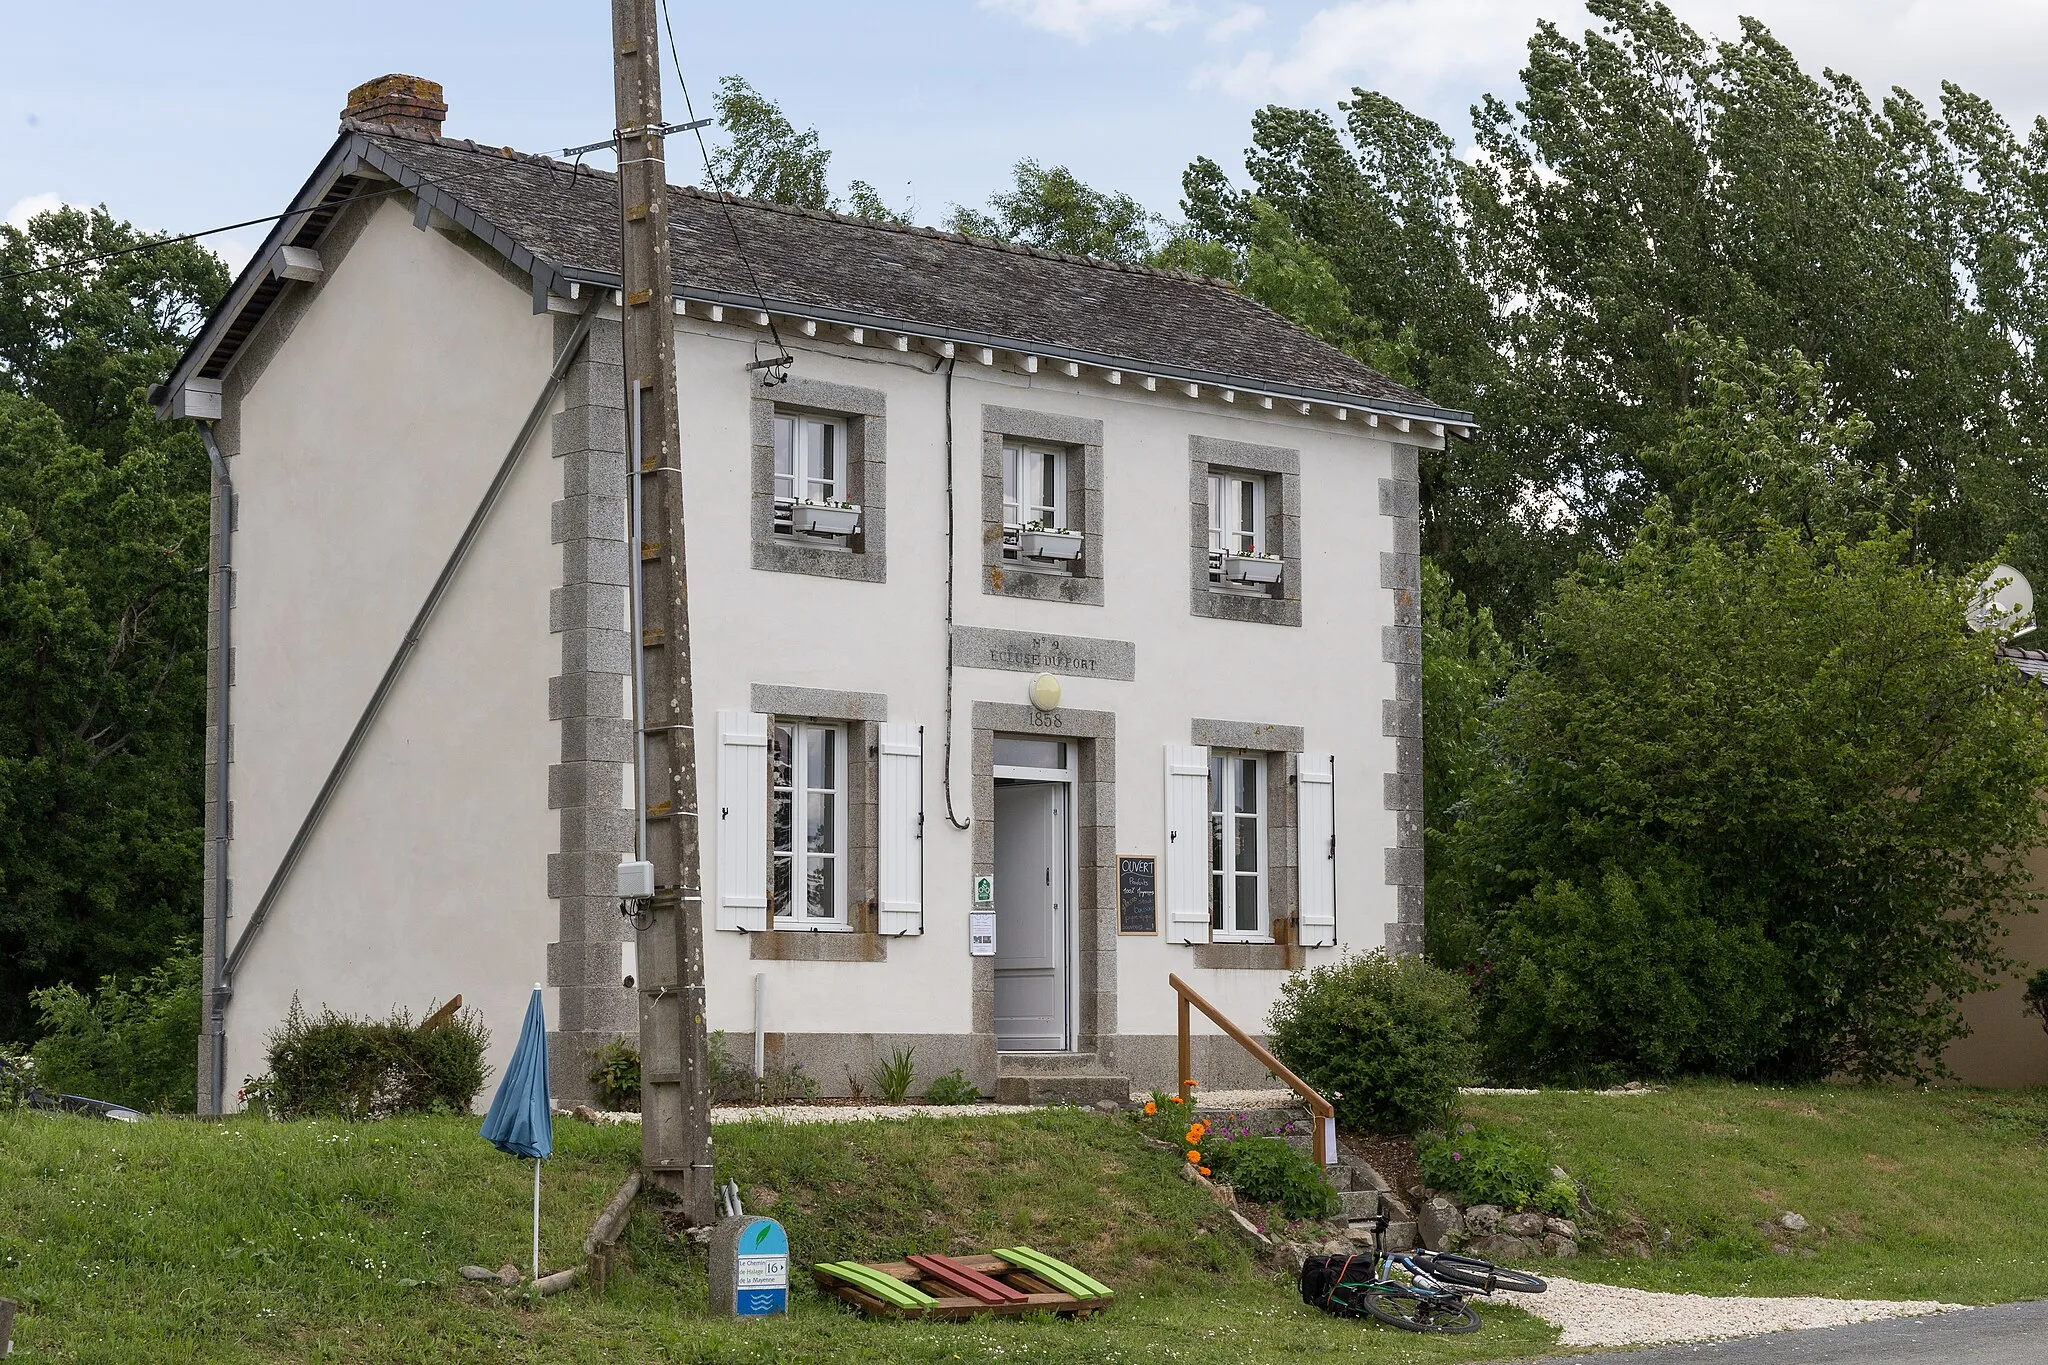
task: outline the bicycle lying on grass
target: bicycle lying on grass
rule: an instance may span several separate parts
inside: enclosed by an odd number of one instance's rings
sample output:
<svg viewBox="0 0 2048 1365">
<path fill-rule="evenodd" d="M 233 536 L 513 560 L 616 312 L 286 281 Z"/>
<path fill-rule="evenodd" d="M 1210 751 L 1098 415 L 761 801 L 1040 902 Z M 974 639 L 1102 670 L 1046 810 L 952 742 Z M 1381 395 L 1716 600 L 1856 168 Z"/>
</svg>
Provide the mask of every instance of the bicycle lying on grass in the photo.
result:
<svg viewBox="0 0 2048 1365">
<path fill-rule="evenodd" d="M 1465 1297 L 1503 1291 L 1527 1293 L 1543 1292 L 1547 1287 L 1542 1278 L 1471 1257 L 1431 1251 L 1387 1252 L 1383 1244 L 1389 1218 L 1385 1214 L 1372 1219 L 1373 1249 L 1370 1255 L 1322 1256 L 1305 1261 L 1299 1284 L 1304 1302 L 1339 1316 L 1367 1317 L 1406 1331 L 1460 1334 L 1476 1331 L 1482 1322 Z"/>
</svg>

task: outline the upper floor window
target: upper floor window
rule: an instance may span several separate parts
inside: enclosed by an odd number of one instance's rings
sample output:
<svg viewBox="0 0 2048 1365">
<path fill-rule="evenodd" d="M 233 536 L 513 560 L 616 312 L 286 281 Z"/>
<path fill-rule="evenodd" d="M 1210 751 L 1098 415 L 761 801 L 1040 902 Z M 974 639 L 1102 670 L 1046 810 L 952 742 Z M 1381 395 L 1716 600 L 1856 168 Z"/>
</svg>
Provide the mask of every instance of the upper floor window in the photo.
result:
<svg viewBox="0 0 2048 1365">
<path fill-rule="evenodd" d="M 1225 582 L 1225 556 L 1257 556 L 1265 547 L 1260 546 L 1264 521 L 1265 481 L 1262 477 L 1225 473 L 1212 473 L 1209 477 L 1209 547 L 1211 559 L 1211 582 Z"/>
<path fill-rule="evenodd" d="M 844 727 L 778 720 L 772 725 L 770 752 L 771 806 L 770 908 L 776 928 L 844 927 L 847 923 L 845 846 L 846 739 Z"/>
<path fill-rule="evenodd" d="M 1215 941 L 1268 939 L 1266 883 L 1266 759 L 1258 754 L 1240 751 L 1210 750 L 1211 873 L 1211 937 Z"/>
<path fill-rule="evenodd" d="M 1061 565 L 1080 556 L 1081 536 L 1070 524 L 1068 481 L 1069 453 L 1064 449 L 1006 443 L 1003 449 L 1003 558 L 1009 560 Z"/>
<path fill-rule="evenodd" d="M 776 534 L 842 538 L 859 531 L 861 509 L 848 498 L 846 423 L 836 418 L 777 411 L 774 416 L 774 463 L 773 488 Z"/>
</svg>

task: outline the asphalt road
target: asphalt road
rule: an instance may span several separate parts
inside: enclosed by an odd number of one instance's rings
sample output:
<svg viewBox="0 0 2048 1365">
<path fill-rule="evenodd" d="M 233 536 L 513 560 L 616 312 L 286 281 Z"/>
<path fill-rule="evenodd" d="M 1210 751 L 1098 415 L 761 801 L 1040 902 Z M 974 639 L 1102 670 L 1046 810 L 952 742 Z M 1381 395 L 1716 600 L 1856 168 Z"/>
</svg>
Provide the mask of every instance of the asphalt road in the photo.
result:
<svg viewBox="0 0 2048 1365">
<path fill-rule="evenodd" d="M 1564 1358 L 1565 1365 L 1901 1365 L 1926 1365 L 2041 1365 L 2048 1360 L 2048 1300 L 1919 1317 L 1876 1321 L 1835 1328 L 1815 1328 L 1726 1341 L 1650 1348 L 1628 1353 L 1597 1352 Z"/>
</svg>

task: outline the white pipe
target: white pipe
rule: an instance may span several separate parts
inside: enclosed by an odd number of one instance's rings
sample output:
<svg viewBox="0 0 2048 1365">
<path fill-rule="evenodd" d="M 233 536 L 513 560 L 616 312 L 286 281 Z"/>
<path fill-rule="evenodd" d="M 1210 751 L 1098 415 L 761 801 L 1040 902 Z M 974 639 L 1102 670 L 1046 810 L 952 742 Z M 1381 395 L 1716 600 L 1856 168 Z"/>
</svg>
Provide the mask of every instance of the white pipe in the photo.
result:
<svg viewBox="0 0 2048 1365">
<path fill-rule="evenodd" d="M 645 752 L 646 726 L 644 696 L 644 585 L 643 581 L 641 467 L 643 463 L 643 404 L 645 385 L 636 381 L 633 387 L 630 519 L 628 545 L 631 589 L 631 619 L 633 659 L 633 716 L 635 732 L 636 859 L 648 861 L 646 757 Z"/>
<path fill-rule="evenodd" d="M 540 1227 L 540 1182 L 541 1160 L 535 1157 L 534 1164 L 534 1178 L 532 1244 L 533 1280 L 537 1283 L 540 1278 L 540 1258 L 539 1249 Z"/>
<path fill-rule="evenodd" d="M 765 1075 L 765 975 L 756 973 L 753 978 L 754 994 L 754 1072 L 757 1082 Z"/>
</svg>

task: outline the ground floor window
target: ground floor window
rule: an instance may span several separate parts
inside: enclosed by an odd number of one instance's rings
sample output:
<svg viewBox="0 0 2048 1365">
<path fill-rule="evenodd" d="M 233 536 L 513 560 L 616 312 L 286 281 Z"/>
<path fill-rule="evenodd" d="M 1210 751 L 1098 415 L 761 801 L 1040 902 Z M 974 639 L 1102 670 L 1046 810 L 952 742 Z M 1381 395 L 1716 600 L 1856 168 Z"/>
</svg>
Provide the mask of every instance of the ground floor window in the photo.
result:
<svg viewBox="0 0 2048 1365">
<path fill-rule="evenodd" d="M 770 755 L 772 792 L 770 905 L 777 928 L 844 926 L 847 922 L 845 877 L 846 819 L 846 737 L 844 727 L 779 720 L 772 726 Z"/>
<path fill-rule="evenodd" d="M 1216 941 L 1265 939 L 1268 935 L 1266 883 L 1266 758 L 1254 753 L 1213 749 L 1210 756 L 1211 868 L 1211 931 Z"/>
</svg>

